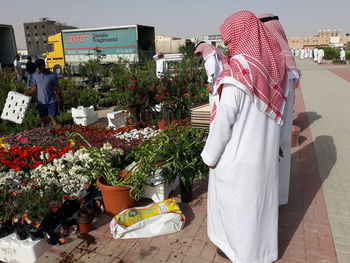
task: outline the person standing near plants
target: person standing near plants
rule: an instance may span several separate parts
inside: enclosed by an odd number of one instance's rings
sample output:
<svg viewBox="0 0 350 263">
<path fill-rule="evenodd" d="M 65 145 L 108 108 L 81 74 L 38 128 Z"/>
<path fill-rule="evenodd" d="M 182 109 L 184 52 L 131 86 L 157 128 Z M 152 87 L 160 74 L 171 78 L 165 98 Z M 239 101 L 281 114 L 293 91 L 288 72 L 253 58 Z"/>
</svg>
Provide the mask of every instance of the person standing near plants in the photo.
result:
<svg viewBox="0 0 350 263">
<path fill-rule="evenodd" d="M 318 59 L 317 60 L 318 64 L 321 64 L 324 56 L 325 55 L 324 50 L 321 46 L 318 51 L 318 56 L 317 57 Z"/>
<path fill-rule="evenodd" d="M 220 98 L 217 111 L 212 113 L 209 134 L 204 148 L 201 154 L 203 161 L 210 167 L 208 193 L 208 235 L 210 239 L 218 248 L 218 254 L 228 258 L 233 262 L 248 263 L 265 263 L 272 262 L 278 259 L 278 158 L 280 130 L 285 102 L 285 89 L 286 69 L 285 58 L 278 42 L 253 13 L 246 11 L 240 11 L 228 17 L 220 27 L 220 33 L 232 56 L 224 68 L 218 79 L 218 91 Z"/>
<path fill-rule="evenodd" d="M 279 204 L 283 205 L 288 203 L 290 179 L 291 155 L 291 142 L 292 132 L 293 112 L 295 97 L 295 90 L 299 84 L 301 76 L 301 72 L 296 66 L 295 60 L 289 48 L 288 41 L 283 28 L 278 17 L 271 14 L 264 14 L 259 17 L 260 21 L 262 21 L 264 26 L 274 35 L 281 47 L 285 57 L 287 68 L 288 79 L 285 87 L 287 99 L 284 109 L 284 114 L 283 124 L 281 128 L 280 144 L 281 152 L 283 152 L 283 156 L 280 156 L 279 161 Z"/>
<path fill-rule="evenodd" d="M 18 55 L 15 56 L 14 64 L 14 68 L 17 78 L 17 82 L 23 81 L 22 80 L 22 71 L 21 67 L 20 56 Z"/>
<path fill-rule="evenodd" d="M 52 126 L 59 126 L 57 118 L 59 114 L 58 105 L 62 110 L 64 103 L 63 97 L 59 87 L 58 82 L 57 75 L 48 70 L 45 65 L 45 61 L 42 59 L 37 59 L 35 63 L 37 70 L 33 75 L 32 83 L 32 89 L 25 93 L 30 96 L 36 94 L 37 103 L 39 114 L 41 118 L 41 126 L 46 126 L 51 120 Z M 57 98 L 58 95 L 59 101 Z"/>
<path fill-rule="evenodd" d="M 156 62 L 156 75 L 158 79 L 162 78 L 167 71 L 168 69 L 168 67 L 164 57 L 164 55 L 161 51 L 160 53 L 157 53 L 153 58 Z"/>
<path fill-rule="evenodd" d="M 346 53 L 344 49 L 342 48 L 341 47 L 340 54 L 340 60 L 345 61 L 346 59 Z"/>
<path fill-rule="evenodd" d="M 202 41 L 197 44 L 194 54 L 202 57 L 204 61 L 204 65 L 208 79 L 207 80 L 208 84 L 206 89 L 209 94 L 210 111 L 213 109 L 214 101 L 217 94 L 217 87 L 215 84 L 219 75 L 223 68 L 224 54 L 218 49 L 213 46 Z"/>
<path fill-rule="evenodd" d="M 33 79 L 33 74 L 35 73 L 36 69 L 34 62 L 32 62 L 32 60 L 31 56 L 28 56 L 27 59 L 28 60 L 26 64 L 27 80 L 27 86 L 30 87 L 31 87 L 32 77 Z"/>
</svg>

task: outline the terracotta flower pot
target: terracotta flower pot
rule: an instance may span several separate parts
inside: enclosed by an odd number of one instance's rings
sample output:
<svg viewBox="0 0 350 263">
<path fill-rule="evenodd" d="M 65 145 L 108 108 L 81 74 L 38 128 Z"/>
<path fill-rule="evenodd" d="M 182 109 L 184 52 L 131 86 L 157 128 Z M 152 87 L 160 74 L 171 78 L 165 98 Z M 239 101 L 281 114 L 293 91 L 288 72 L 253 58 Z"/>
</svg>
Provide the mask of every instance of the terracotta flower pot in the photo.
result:
<svg viewBox="0 0 350 263">
<path fill-rule="evenodd" d="M 133 206 L 135 202 L 130 196 L 129 191 L 130 193 L 130 188 L 126 187 L 118 186 L 108 186 L 105 181 L 102 177 L 98 177 L 97 182 L 98 187 L 101 189 L 104 204 L 106 209 L 106 213 L 112 216 L 114 216 L 118 214 L 125 209 Z"/>
<path fill-rule="evenodd" d="M 299 142 L 300 129 L 301 128 L 295 125 L 292 126 L 292 131 L 291 146 L 294 147 L 298 146 Z"/>
<path fill-rule="evenodd" d="M 92 230 L 92 226 L 91 224 L 93 220 L 94 216 L 92 210 L 90 209 L 81 209 L 78 215 L 77 220 L 79 224 L 79 229 L 81 233 L 87 233 L 91 231 Z"/>
</svg>

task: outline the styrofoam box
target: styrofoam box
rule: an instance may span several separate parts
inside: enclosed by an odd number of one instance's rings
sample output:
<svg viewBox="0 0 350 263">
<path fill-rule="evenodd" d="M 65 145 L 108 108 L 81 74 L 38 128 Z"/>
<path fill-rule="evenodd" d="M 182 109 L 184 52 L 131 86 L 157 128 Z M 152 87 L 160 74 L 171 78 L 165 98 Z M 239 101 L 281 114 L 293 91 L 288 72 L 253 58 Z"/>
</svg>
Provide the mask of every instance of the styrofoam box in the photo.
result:
<svg viewBox="0 0 350 263">
<path fill-rule="evenodd" d="M 155 203 L 168 199 L 168 197 L 171 191 L 176 189 L 176 188 L 179 184 L 179 178 L 177 177 L 174 182 L 170 185 L 166 183 L 161 182 L 161 178 L 157 179 L 157 176 L 151 180 L 154 180 L 153 185 L 153 186 L 148 185 L 146 186 L 143 194 L 142 193 L 142 197 L 152 199 Z M 158 180 L 158 182 L 155 181 Z"/>
<path fill-rule="evenodd" d="M 125 110 L 120 110 L 118 111 L 112 112 L 107 114 L 108 123 L 108 127 L 111 128 L 118 128 L 122 127 L 126 125 L 127 111 Z"/>
<path fill-rule="evenodd" d="M 87 115 L 92 115 L 96 112 L 94 112 L 94 108 L 93 106 L 87 107 L 79 106 L 76 108 L 71 108 L 72 115 L 73 119 L 74 117 L 83 118 L 89 116 Z"/>
<path fill-rule="evenodd" d="M 25 240 L 18 240 L 15 233 L 0 239 L 0 260 L 6 262 L 26 263 L 30 263 L 35 262 L 37 258 L 38 258 L 44 253 L 51 247 L 44 239 L 37 241 L 33 241 L 29 238 Z"/>
<path fill-rule="evenodd" d="M 96 111 L 95 113 L 93 106 L 87 107 L 79 106 L 76 108 L 71 108 L 74 124 L 79 125 L 85 126 L 89 125 L 98 121 L 98 116 Z"/>
<path fill-rule="evenodd" d="M 22 124 L 24 118 L 27 111 L 28 110 L 31 99 L 31 97 L 14 91 L 10 91 L 8 94 L 3 110 L 1 117 L 2 119 L 7 120 L 14 122 L 18 124 Z"/>
<path fill-rule="evenodd" d="M 85 117 L 73 117 L 74 124 L 79 125 L 86 126 L 94 123 L 98 121 L 98 117 L 96 112 L 94 115 L 88 115 L 88 116 L 84 118 Z"/>
</svg>

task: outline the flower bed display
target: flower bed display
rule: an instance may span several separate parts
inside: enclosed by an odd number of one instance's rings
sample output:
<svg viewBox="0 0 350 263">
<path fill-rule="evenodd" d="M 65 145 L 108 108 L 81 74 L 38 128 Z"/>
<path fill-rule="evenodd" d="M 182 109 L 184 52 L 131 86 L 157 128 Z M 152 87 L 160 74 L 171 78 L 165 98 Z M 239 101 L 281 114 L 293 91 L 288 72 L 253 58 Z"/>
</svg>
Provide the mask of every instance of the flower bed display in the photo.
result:
<svg viewBox="0 0 350 263">
<path fill-rule="evenodd" d="M 126 208 L 141 197 L 152 173 L 154 167 L 163 169 L 162 180 L 172 183 L 178 175 L 181 179 L 193 177 L 202 171 L 202 165 L 199 161 L 198 150 L 202 145 L 202 133 L 187 127 L 174 127 L 161 131 L 157 129 L 148 127 L 141 129 L 137 129 L 133 126 L 113 130 L 100 127 L 84 127 L 73 125 L 60 128 L 44 129 L 40 128 L 29 130 L 0 139 L 0 237 L 8 235 L 15 230 L 18 239 L 24 239 L 30 236 L 33 240 L 40 239 L 44 236 L 49 244 L 59 244 L 64 242 L 61 238 L 70 233 L 74 233 L 78 228 L 78 223 L 76 219 L 79 209 L 83 208 L 94 209 L 101 203 L 101 194 L 95 184 L 101 188 L 121 189 L 129 200 L 125 205 L 115 210 L 110 209 L 107 203 L 107 195 L 103 192 L 103 201 L 107 212 L 113 215 Z M 148 172 L 130 173 L 124 170 L 134 160 Z M 190 173 L 182 173 L 182 167 L 185 163 L 192 167 L 185 167 Z M 117 203 L 121 205 L 121 201 L 112 200 L 108 203 Z M 141 157 L 145 152 L 151 159 Z"/>
<path fill-rule="evenodd" d="M 120 177 L 119 172 L 127 165 L 126 156 L 130 150 L 145 140 L 157 134 L 157 130 L 150 128 L 137 130 L 132 127 L 124 127 L 120 129 L 112 130 L 100 127 L 84 127 L 72 125 L 61 128 L 43 129 L 39 128 L 0 138 L 0 236 L 10 234 L 12 226 L 8 223 L 11 218 L 16 226 L 24 231 L 30 224 L 38 228 L 48 213 L 56 212 L 65 204 L 65 200 L 79 200 L 87 194 L 88 187 L 101 175 L 108 171 L 111 177 Z M 142 175 L 139 179 L 125 178 L 125 186 L 135 184 L 134 192 L 139 199 L 144 184 Z M 72 134 L 80 135 L 73 138 Z"/>
</svg>

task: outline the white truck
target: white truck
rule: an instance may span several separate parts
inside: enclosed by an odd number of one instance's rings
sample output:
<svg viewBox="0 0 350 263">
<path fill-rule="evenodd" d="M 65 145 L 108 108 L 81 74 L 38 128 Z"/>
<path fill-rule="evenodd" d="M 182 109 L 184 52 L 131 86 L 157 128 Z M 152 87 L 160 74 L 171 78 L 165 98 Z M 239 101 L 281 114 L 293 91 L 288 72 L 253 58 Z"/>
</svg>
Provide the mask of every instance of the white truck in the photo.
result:
<svg viewBox="0 0 350 263">
<path fill-rule="evenodd" d="M 17 49 L 14 32 L 13 27 L 10 25 L 0 24 L 0 69 L 9 66 L 13 66 L 13 63 L 15 59 L 15 55 L 17 54 Z"/>
</svg>

